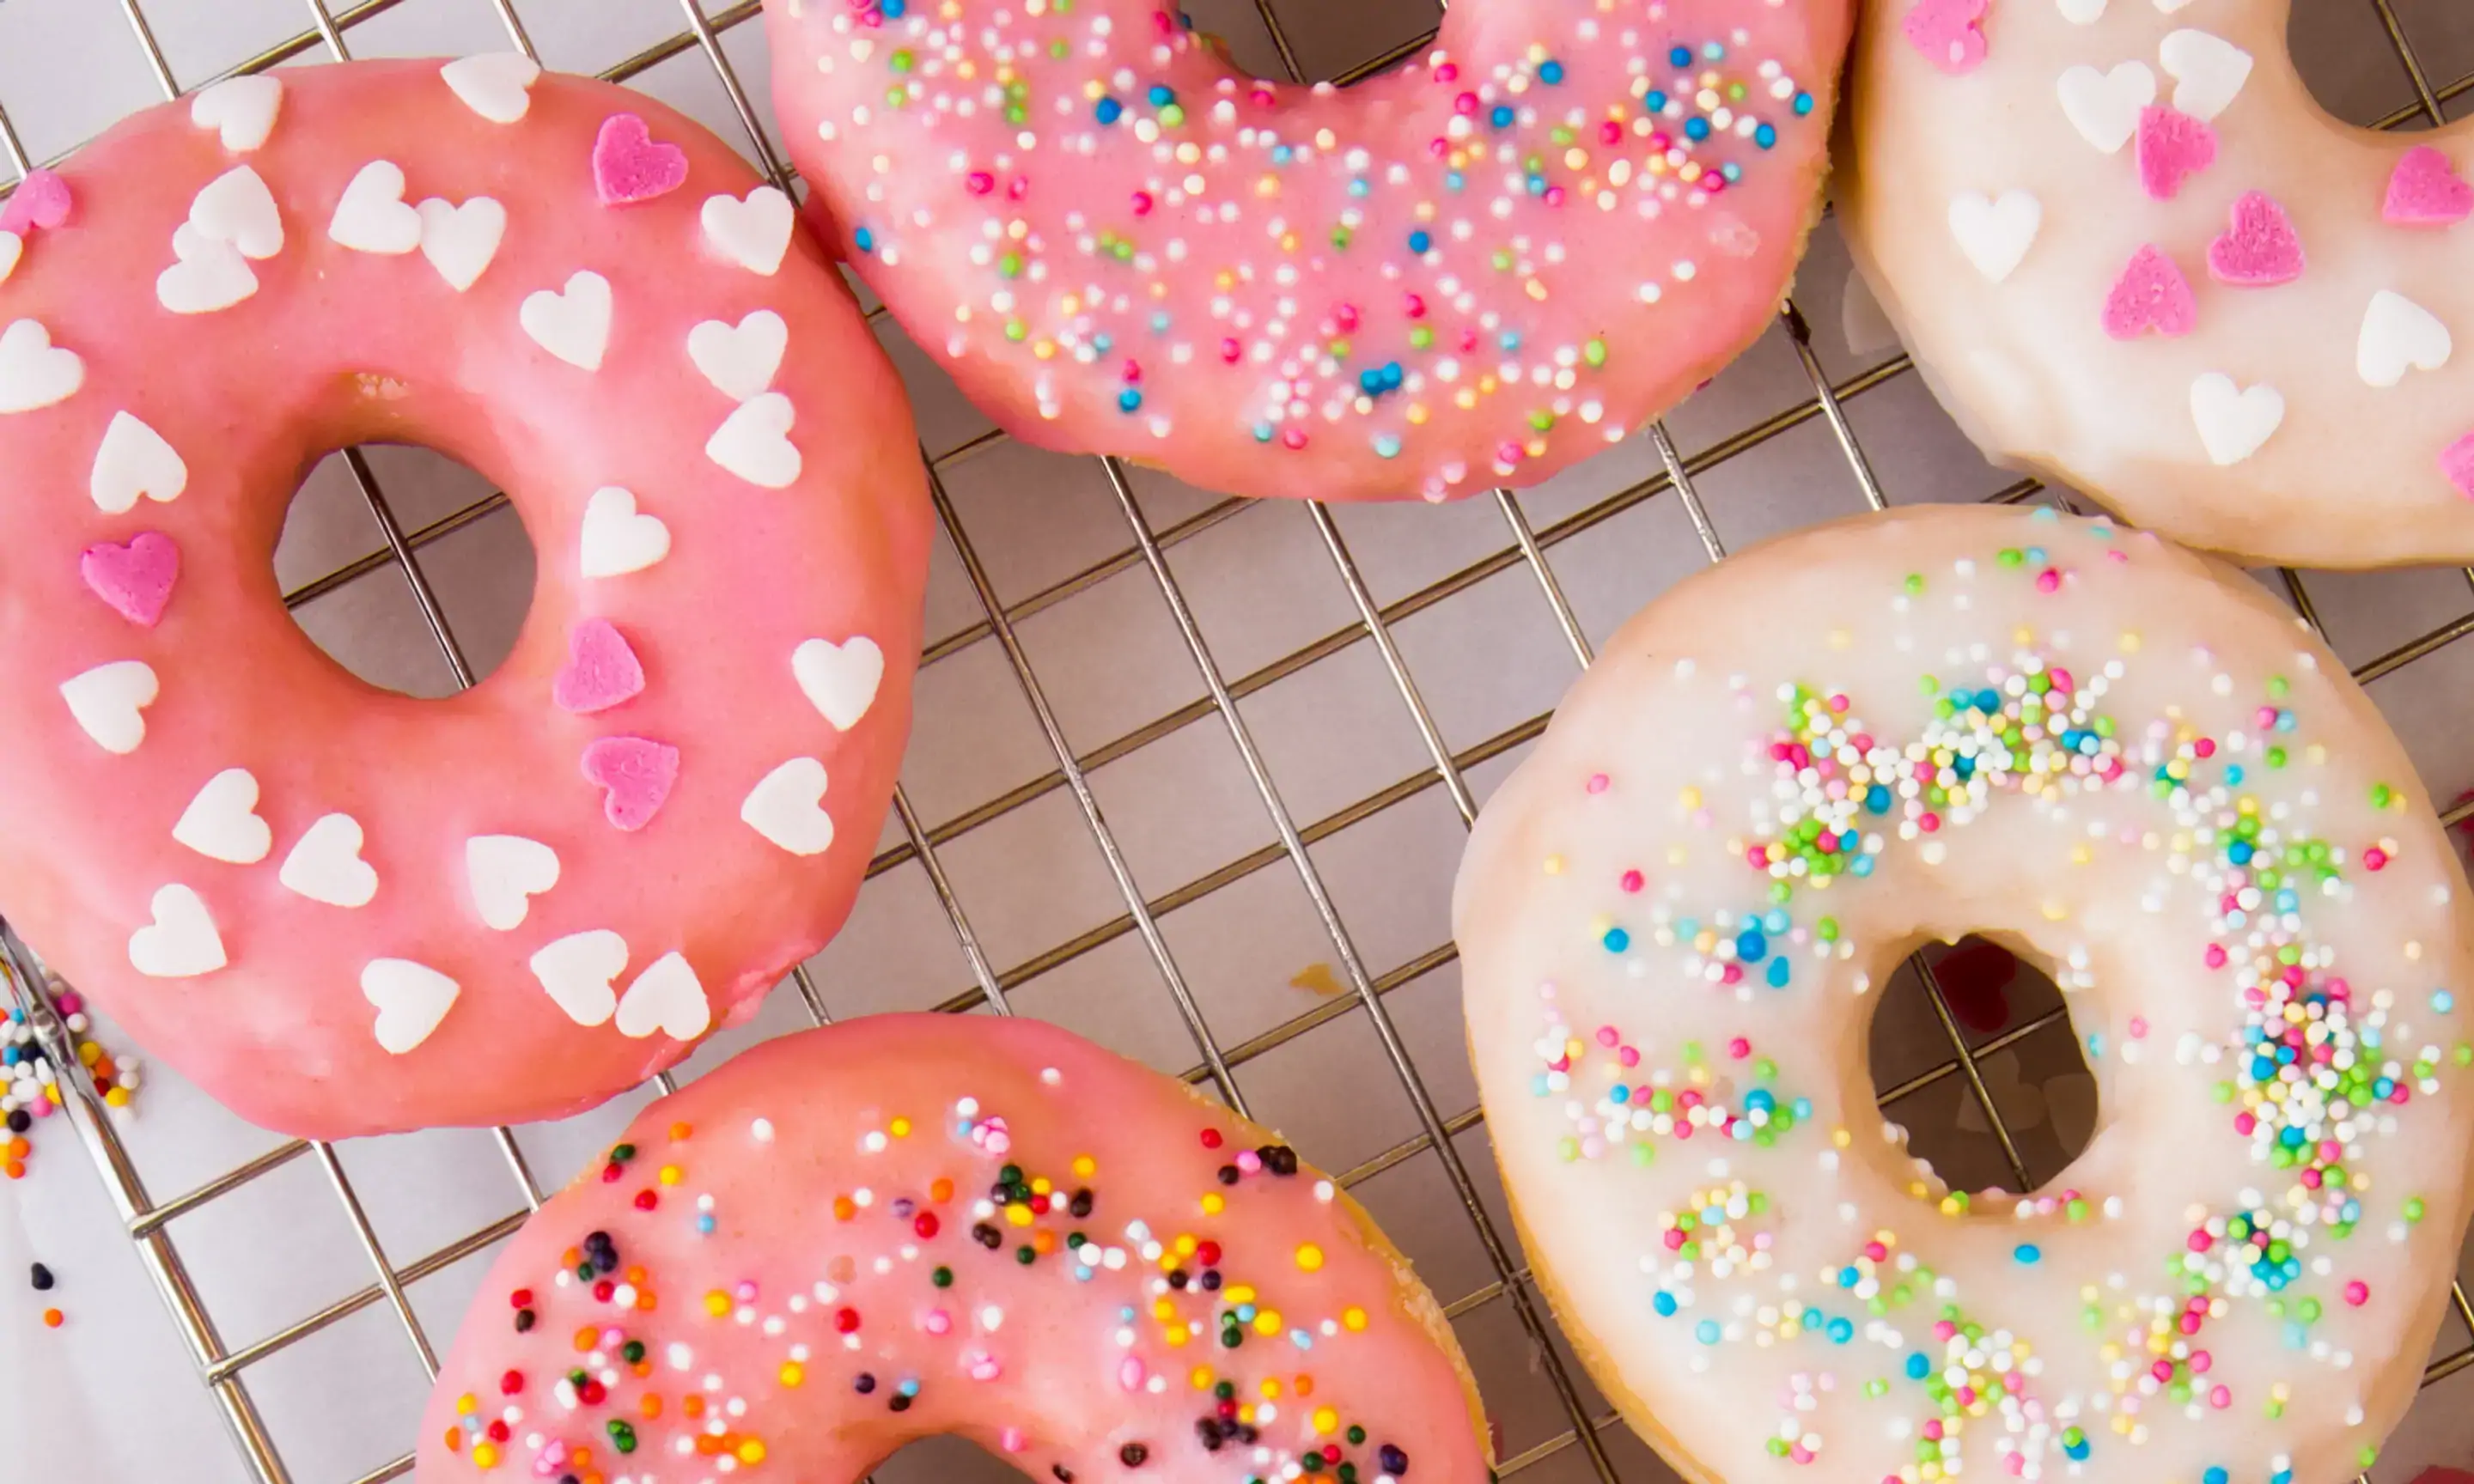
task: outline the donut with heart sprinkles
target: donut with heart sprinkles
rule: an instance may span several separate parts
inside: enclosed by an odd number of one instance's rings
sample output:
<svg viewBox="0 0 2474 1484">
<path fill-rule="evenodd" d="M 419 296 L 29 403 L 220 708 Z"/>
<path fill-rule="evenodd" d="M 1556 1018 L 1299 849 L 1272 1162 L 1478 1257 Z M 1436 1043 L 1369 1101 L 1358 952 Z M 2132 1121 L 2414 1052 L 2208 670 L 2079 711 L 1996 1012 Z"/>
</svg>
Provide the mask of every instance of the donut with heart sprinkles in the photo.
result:
<svg viewBox="0 0 2474 1484">
<path fill-rule="evenodd" d="M 642 96 L 501 56 L 449 61 L 361 62 L 240 79 L 134 117 L 8 200 L 0 319 L 0 690 L 21 703 L 0 747 L 0 901 L 32 944 L 143 1044 L 250 1119 L 305 1137 L 555 1116 L 590 1106 L 676 1060 L 713 1027 L 740 1017 L 847 915 L 888 802 L 907 725 L 931 518 L 909 414 L 893 371 L 789 202 L 696 124 Z M 422 700 L 361 682 L 311 646 L 268 577 L 299 474 L 325 452 L 361 443 L 423 443 L 460 458 L 503 489 L 538 552 L 534 606 L 510 657 L 477 687 Z"/>
<path fill-rule="evenodd" d="M 2474 295 L 2462 267 L 2474 249 L 2474 124 L 2394 134 L 2334 124 L 2313 100 L 2287 49 L 2288 4 L 2274 0 L 1866 0 L 1848 87 L 1851 124 L 1839 162 L 1839 216 L 1857 262 L 1939 397 L 1974 440 L 1998 459 L 2085 491 L 2147 529 L 2254 561 L 2358 567 L 2474 559 L 2474 359 L 2456 355 L 2453 335 L 2474 329 Z"/>
<path fill-rule="evenodd" d="M 1771 323 L 1819 205 L 1830 113 L 1853 0 L 1464 0 L 1446 13 L 1431 46 L 1399 68 L 1343 89 L 1267 83 L 1234 72 L 1168 0 L 791 0 L 767 6 L 775 95 L 791 152 L 860 274 L 968 395 L 1017 438 L 1055 450 L 1123 455 L 1210 490 L 1326 499 L 1448 498 L 1539 482 L 1639 429 L 1719 371 Z"/>
<path fill-rule="evenodd" d="M 772 1041 L 643 1111 L 593 1168 L 537 1212 L 498 1254 L 431 1392 L 415 1464 L 419 1484 L 527 1479 L 624 1484 L 753 1477 L 852 1484 L 910 1441 L 957 1433 L 1040 1484 L 1485 1484 L 1491 1455 L 1475 1392 L 1445 1312 L 1355 1203 L 1284 1143 L 1175 1080 L 1030 1018 L 910 1014 L 864 1017 Z"/>
<path fill-rule="evenodd" d="M 2331 650 L 2243 571 L 2115 523 L 1991 506 L 1917 506 L 1809 528 L 1740 554 L 1664 593 L 1615 634 L 1478 818 L 1454 893 L 1467 1029 L 1486 1117 L 1534 1271 L 1607 1396 L 1687 1479 L 1925 1484 L 1998 1480 L 2171 1484 L 2318 1484 L 2404 1475 L 2379 1449 L 2413 1401 L 2442 1322 L 2474 1199 L 2474 898 L 2405 750 Z M 2096 1090 L 2095 1136 L 2077 1155 L 2001 1135 L 1942 1149 L 1994 1178 L 1916 1158 L 1867 1065 L 1867 1039 L 1912 950 L 1975 933 L 2019 953 L 2058 986 L 2068 1021 L 2039 1033 L 2047 1057 L 2083 1060 Z M 1986 1080 L 1955 1062 L 1941 1093 L 1980 1113 Z"/>
</svg>

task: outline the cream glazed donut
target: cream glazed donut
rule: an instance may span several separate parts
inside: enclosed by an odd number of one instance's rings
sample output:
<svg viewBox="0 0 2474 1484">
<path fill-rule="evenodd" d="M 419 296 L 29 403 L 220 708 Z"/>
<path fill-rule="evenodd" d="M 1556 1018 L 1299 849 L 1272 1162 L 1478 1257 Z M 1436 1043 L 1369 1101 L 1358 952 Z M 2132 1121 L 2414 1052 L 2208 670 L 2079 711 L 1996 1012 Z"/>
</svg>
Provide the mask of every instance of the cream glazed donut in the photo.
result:
<svg viewBox="0 0 2474 1484">
<path fill-rule="evenodd" d="M 1679 585 L 1618 634 L 1481 817 L 1455 892 L 1470 1042 L 1493 1140 L 1536 1270 L 1607 1395 L 1691 1479 L 1758 1479 L 1799 1463 L 1832 1480 L 2095 1478 L 2128 1484 L 2333 1484 L 2365 1469 L 2412 1399 L 2443 1309 L 2468 1211 L 2470 918 L 2463 876 L 2404 752 L 2329 650 L 2244 576 L 2147 535 L 2042 511 L 1963 508 L 1862 516 L 1780 539 Z M 1982 931 L 2053 973 L 2099 1089 L 2094 1141 L 2056 1181 L 2028 1196 L 1946 1189 L 1879 1113 L 1865 1044 L 1875 990 L 1919 943 Z"/>
<path fill-rule="evenodd" d="M 767 6 L 775 91 L 790 150 L 860 274 L 970 396 L 1012 434 L 1046 449 L 1127 455 L 1208 489 L 1322 499 L 1452 498 L 1502 484 L 1532 485 L 1637 430 L 1722 369 L 1771 323 L 1818 206 L 1835 77 L 1852 20 L 1851 0 L 1548 0 L 1454 5 L 1420 59 L 1344 91 L 1267 84 L 1231 71 L 1168 0 L 776 0 Z"/>
<path fill-rule="evenodd" d="M 52 963 L 156 1053 L 249 1118 L 298 1136 L 552 1117 L 590 1106 L 678 1059 L 713 1025 L 740 1017 L 846 916 L 886 806 L 907 728 L 930 519 L 906 405 L 890 367 L 788 201 L 694 123 L 640 95 L 500 58 L 326 66 L 241 80 L 129 120 L 12 202 L 23 240 L 0 300 L 0 689 L 16 703 L 0 743 L 0 902 Z M 319 654 L 278 601 L 269 560 L 301 472 L 324 451 L 362 442 L 424 443 L 460 457 L 506 490 L 539 552 L 537 599 L 513 655 L 479 686 L 446 701 L 377 692 Z"/>
<path fill-rule="evenodd" d="M 1490 1460 L 1475 1393 L 1443 1311 L 1360 1209 L 1281 1142 L 1169 1079 L 1044 1023 L 993 1017 L 908 1015 L 869 1017 L 773 1041 L 643 1111 L 600 1165 L 536 1213 L 501 1253 L 438 1376 L 417 1457 L 421 1484 L 494 1478 L 685 1484 L 764 1465 L 758 1476 L 849 1484 L 908 1441 L 943 1432 L 966 1437 L 1028 1475 L 1053 1484 L 1328 1479 L 1344 1484 L 1483 1484 Z"/>
<path fill-rule="evenodd" d="M 2474 296 L 2462 268 L 2474 247 L 2474 186 L 2462 178 L 2474 125 L 2393 135 L 2340 124 L 2318 108 L 2291 62 L 2284 0 L 1869 0 L 1855 54 L 1837 198 L 1851 249 L 1937 395 L 1973 439 L 1997 458 L 2081 489 L 2145 528 L 2256 561 L 2360 567 L 2474 558 L 2474 357 L 2456 356 L 2453 335 L 2474 330 Z"/>
</svg>

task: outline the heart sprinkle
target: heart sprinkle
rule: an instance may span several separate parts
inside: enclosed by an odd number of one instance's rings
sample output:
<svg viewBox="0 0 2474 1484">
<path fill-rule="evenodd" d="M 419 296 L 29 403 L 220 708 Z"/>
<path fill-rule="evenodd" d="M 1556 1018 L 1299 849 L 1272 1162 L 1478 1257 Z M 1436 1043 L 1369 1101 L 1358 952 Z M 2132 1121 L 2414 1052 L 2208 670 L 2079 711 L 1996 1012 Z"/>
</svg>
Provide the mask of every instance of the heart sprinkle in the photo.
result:
<svg viewBox="0 0 2474 1484">
<path fill-rule="evenodd" d="M 606 619 L 595 618 L 583 621 L 570 634 L 570 662 L 553 679 L 553 703 L 571 713 L 590 714 L 615 707 L 639 695 L 645 687 L 645 676 L 638 657 L 620 631 Z"/>
<path fill-rule="evenodd" d="M 2167 106 L 2155 105 L 2143 110 L 2139 121 L 2137 158 L 2143 186 L 2149 198 L 2163 202 L 2174 199 L 2187 178 L 2206 169 L 2216 158 L 2219 144 L 2214 130 L 2204 121 Z"/>
<path fill-rule="evenodd" d="M 30 171 L 4 203 L 0 203 L 0 232 L 25 235 L 38 229 L 52 229 L 60 227 L 67 220 L 73 202 L 66 180 L 53 171 L 38 167 Z"/>
<path fill-rule="evenodd" d="M 2405 153 L 2395 167 L 2388 186 L 2383 210 L 2384 221 L 2402 226 L 2449 226 L 2474 215 L 2474 186 L 2460 177 L 2446 154 L 2431 146 L 2415 146 Z"/>
<path fill-rule="evenodd" d="M 81 574 L 89 590 L 128 620 L 144 628 L 155 628 L 167 606 L 180 572 L 179 548 L 172 539 L 157 531 L 141 532 L 125 544 L 100 543 L 88 547 L 81 556 Z"/>
<path fill-rule="evenodd" d="M 677 190 L 686 180 L 690 167 L 685 152 L 674 145 L 654 141 L 644 121 L 635 114 L 620 113 L 604 120 L 592 156 L 596 191 L 604 205 L 627 204 L 652 200 Z"/>
<path fill-rule="evenodd" d="M 676 781 L 680 764 L 680 750 L 667 744 L 634 736 L 600 737 L 586 746 L 579 764 L 584 778 L 606 790 L 605 816 L 613 827 L 630 832 L 643 828 L 661 809 Z"/>
<path fill-rule="evenodd" d="M 1916 50 L 1941 71 L 1953 76 L 1968 74 L 1984 62 L 1988 48 L 1980 24 L 1988 9 L 1988 0 L 1917 0 L 1903 23 L 1904 34 Z"/>
<path fill-rule="evenodd" d="M 2159 247 L 2144 245 L 2132 257 L 2110 292 L 2101 314 L 2105 333 L 2117 340 L 2133 340 L 2150 330 L 2171 338 L 2189 333 L 2196 324 L 2196 304 L 2193 290 L 2177 265 Z"/>
<path fill-rule="evenodd" d="M 2231 227 L 2210 244 L 2207 256 L 2211 275 L 2222 283 L 2244 287 L 2278 286 L 2299 277 L 2306 267 L 2304 251 L 2284 209 L 2265 193 L 2254 191 L 2244 194 L 2233 203 Z"/>
</svg>

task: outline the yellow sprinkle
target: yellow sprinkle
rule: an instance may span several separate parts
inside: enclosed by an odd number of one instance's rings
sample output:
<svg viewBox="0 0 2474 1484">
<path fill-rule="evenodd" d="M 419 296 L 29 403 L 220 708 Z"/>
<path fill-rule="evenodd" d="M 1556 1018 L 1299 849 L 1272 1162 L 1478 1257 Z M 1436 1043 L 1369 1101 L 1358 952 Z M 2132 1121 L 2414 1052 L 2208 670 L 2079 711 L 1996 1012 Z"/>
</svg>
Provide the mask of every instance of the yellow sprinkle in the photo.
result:
<svg viewBox="0 0 2474 1484">
<path fill-rule="evenodd" d="M 1153 1309 L 1154 1318 L 1164 1323 L 1176 1319 L 1176 1308 L 1174 1303 L 1163 1297 L 1155 1303 Z"/>
<path fill-rule="evenodd" d="M 1163 1337 L 1172 1348 L 1181 1348 L 1188 1342 L 1189 1336 L 1188 1330 L 1181 1326 L 1165 1330 Z"/>
<path fill-rule="evenodd" d="M 738 1457 L 742 1464 L 753 1465 L 763 1462 L 765 1456 L 765 1448 L 760 1440 L 750 1439 L 741 1443 L 737 1451 Z"/>
<path fill-rule="evenodd" d="M 2067 907 L 2061 903 L 2049 901 L 2042 905 L 2041 910 L 2043 915 L 2048 921 L 2056 922 L 2064 921 L 2069 915 Z"/>
<path fill-rule="evenodd" d="M 804 1369 L 798 1362 L 791 1361 L 783 1363 L 779 1371 L 779 1379 L 784 1386 L 795 1388 L 801 1384 L 804 1378 Z"/>
<path fill-rule="evenodd" d="M 1688 810 L 1697 810 L 1702 806 L 1703 799 L 1701 792 L 1697 787 L 1687 786 L 1680 791 L 1678 800 L 1680 807 Z"/>
<path fill-rule="evenodd" d="M 1212 1386 L 1214 1378 L 1212 1370 L 1208 1366 L 1198 1365 L 1190 1372 L 1190 1383 L 1195 1390 L 1208 1390 Z"/>
<path fill-rule="evenodd" d="M 1851 1148 L 1853 1140 L 1851 1132 L 1843 1127 L 1833 1129 L 1831 1136 L 1833 1146 L 1840 1149 Z"/>
<path fill-rule="evenodd" d="M 1088 1155 L 1077 1156 L 1072 1164 L 1072 1168 L 1077 1178 L 1087 1179 L 1096 1173 L 1096 1161 Z"/>
<path fill-rule="evenodd" d="M 1313 1272 L 1321 1269 L 1324 1262 L 1324 1256 L 1319 1246 L 1309 1243 L 1298 1247 L 1296 1254 L 1297 1264 L 1302 1271 Z"/>
<path fill-rule="evenodd" d="M 1232 1306 L 1241 1305 L 1252 1303 L 1257 1296 L 1255 1290 L 1249 1285 L 1240 1284 L 1231 1286 L 1225 1290 L 1225 1302 Z"/>
<path fill-rule="evenodd" d="M 1366 1329 L 1369 1320 L 1367 1312 L 1362 1307 L 1351 1305 L 1343 1312 L 1342 1321 L 1344 1328 L 1353 1332 L 1361 1332 Z"/>
<path fill-rule="evenodd" d="M 1033 1219 L 1033 1214 L 1028 1205 L 1016 1203 L 1007 1206 L 1006 1212 L 1008 1224 L 1017 1227 L 1029 1227 Z"/>
<path fill-rule="evenodd" d="M 455 1406 L 459 1415 L 473 1415 L 477 1411 L 478 1400 L 474 1395 L 468 1393 L 460 1396 Z"/>
<path fill-rule="evenodd" d="M 706 1294 L 704 1302 L 708 1313 L 716 1317 L 724 1316 L 729 1313 L 732 1305 L 729 1296 L 720 1290 L 715 1290 Z"/>
<path fill-rule="evenodd" d="M 1317 1434 L 1327 1434 L 1337 1430 L 1338 1417 L 1335 1409 L 1326 1406 L 1316 1409 L 1312 1417 L 1312 1424 Z"/>
<path fill-rule="evenodd" d="M 1225 1204 L 1224 1198 L 1214 1191 L 1203 1196 L 1201 1204 L 1203 1213 L 1207 1215 L 1217 1215 L 1223 1212 Z"/>
<path fill-rule="evenodd" d="M 1054 1184 L 1045 1177 L 1037 1177 L 1031 1183 L 1031 1187 L 1034 1195 L 1044 1196 L 1054 1193 Z"/>
<path fill-rule="evenodd" d="M 1253 1321 L 1253 1328 L 1257 1333 L 1267 1336 L 1277 1335 L 1282 1328 L 1281 1317 L 1276 1310 L 1264 1309 L 1258 1311 Z"/>
<path fill-rule="evenodd" d="M 1275 1378 L 1268 1378 L 1260 1383 L 1260 1394 L 1266 1400 L 1277 1400 L 1282 1392 L 1281 1383 Z"/>
<path fill-rule="evenodd" d="M 1563 857 L 1559 855 L 1554 855 L 1545 858 L 1542 864 L 1545 874 L 1552 876 L 1563 874 L 1564 863 Z"/>
<path fill-rule="evenodd" d="M 887 1125 L 893 1137 L 907 1137 L 912 1130 L 911 1122 L 906 1117 L 897 1116 Z"/>
<path fill-rule="evenodd" d="M 2118 638 L 2118 647 L 2122 653 L 2136 653 L 2141 647 L 2140 635 L 2132 632 L 2125 632 Z M 2116 1418 L 2118 1425 L 2122 1421 L 2120 1418 Z"/>
<path fill-rule="evenodd" d="M 1199 1244 L 1196 1238 L 1190 1234 L 1180 1234 L 1174 1245 L 1176 1253 L 1181 1257 L 1191 1256 L 1198 1250 Z"/>
<path fill-rule="evenodd" d="M 475 1444 L 472 1455 L 473 1463 L 478 1467 L 485 1470 L 494 1468 L 499 1459 L 495 1444 L 486 1441 Z"/>
<path fill-rule="evenodd" d="M 665 1165 L 658 1172 L 659 1183 L 665 1186 L 677 1185 L 683 1177 L 683 1171 L 677 1165 Z"/>
</svg>

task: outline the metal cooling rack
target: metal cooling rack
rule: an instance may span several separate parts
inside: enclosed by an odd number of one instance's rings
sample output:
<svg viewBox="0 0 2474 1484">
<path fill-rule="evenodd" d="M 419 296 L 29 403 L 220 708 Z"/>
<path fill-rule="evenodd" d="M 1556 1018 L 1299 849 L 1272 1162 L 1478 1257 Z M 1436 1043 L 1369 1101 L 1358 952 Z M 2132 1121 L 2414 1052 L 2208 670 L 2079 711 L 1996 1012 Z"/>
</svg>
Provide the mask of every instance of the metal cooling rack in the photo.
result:
<svg viewBox="0 0 2474 1484">
<path fill-rule="evenodd" d="M 1308 848 L 1439 786 L 1466 827 L 1477 812 L 1468 774 L 1539 736 L 1549 717 L 1540 713 L 1457 752 L 1448 746 L 1392 632 L 1406 619 L 1511 568 L 1529 572 L 1575 660 L 1588 664 L 1591 645 L 1545 553 L 1663 493 L 1682 505 L 1710 562 L 1727 554 L 1694 479 L 1818 418 L 1825 425 L 1870 508 L 1889 505 L 1844 408 L 1912 370 L 1904 354 L 1833 383 L 1824 371 L 1800 309 L 1783 309 L 1783 332 L 1809 385 L 1809 397 L 1685 457 L 1662 423 L 1646 432 L 1661 469 L 1540 528 L 1508 490 L 1489 494 L 1504 525 L 1501 547 L 1390 603 L 1379 603 L 1331 512 L 1315 504 L 1308 515 L 1357 614 L 1354 621 L 1242 676 L 1225 675 L 1165 554 L 1248 508 L 1226 498 L 1155 529 L 1118 462 L 1100 460 L 1128 532 L 1119 552 L 1010 604 L 1003 601 L 946 489 L 945 472 L 1005 440 L 992 430 L 938 455 L 922 448 L 936 512 L 982 616 L 928 648 L 930 665 L 982 638 L 995 638 L 1055 759 L 1051 772 L 930 828 L 898 788 L 893 802 L 902 839 L 871 861 L 870 879 L 915 860 L 923 869 L 977 983 L 937 1009 L 1012 1014 L 1008 992 L 1129 933 L 1139 936 L 1201 1057 L 1183 1075 L 1248 1112 L 1234 1069 L 1361 1007 L 1421 1130 L 1337 1177 L 1350 1187 L 1433 1150 L 1482 1244 L 1493 1280 L 1445 1304 L 1454 1320 L 1501 1297 L 1509 1303 L 1568 1425 L 1500 1463 L 1507 1479 L 1576 1447 L 1602 1484 L 1637 1484 L 1655 1475 L 1639 1467 L 1619 1471 L 1600 1434 L 1618 1423 L 1548 1340 L 1552 1322 L 1510 1239 L 1488 1210 L 1455 1137 L 1482 1124 L 1478 1109 L 1447 1113 L 1436 1104 L 1386 1005 L 1386 994 L 1455 960 L 1446 941 L 1384 972 L 1370 971 Z M 389 1256 L 334 1145 L 293 1139 L 167 1199 L 151 1194 L 119 1133 L 85 1080 L 54 1000 L 61 989 L 0 923 L 0 971 L 62 1073 L 68 1114 L 251 1473 L 261 1484 L 297 1484 L 249 1389 L 251 1368 L 365 1308 L 385 1304 L 427 1375 L 436 1376 L 436 1348 L 406 1296 L 407 1285 L 478 1254 L 512 1233 L 546 1195 L 510 1129 L 494 1131 L 511 1181 L 526 1208 L 407 1261 Z M 369 1284 L 245 1345 L 227 1343 L 171 1237 L 170 1224 L 303 1159 L 317 1162 L 371 1266 Z M 1208 695 L 1091 750 L 1074 751 L 1016 630 L 1025 619 L 1136 567 L 1151 572 Z M 1234 1045 L 1217 1040 L 1159 925 L 1168 914 L 1284 861 L 1297 874 L 1335 952 L 1346 993 Z M 1427 766 L 1322 818 L 1300 822 L 1283 800 L 1237 702 L 1363 640 L 1371 642 L 1427 754 Z M 1225 728 L 1278 840 L 1157 897 L 1144 896 L 1089 781 L 1095 770 L 1215 715 Z M 1067 791 L 1105 861 L 1125 910 L 1113 920 L 1009 967 L 990 961 L 938 856 L 939 849 L 1061 788 Z M 505 507 L 497 492 L 409 531 L 399 519 L 366 456 L 349 449 L 343 459 L 384 545 L 284 594 L 292 610 L 387 567 L 399 568 L 458 688 L 474 683 L 473 670 L 421 561 L 422 550 Z M 1954 1076 L 1982 1110 L 2018 1189 L 2037 1184 L 1980 1068 L 1986 1059 L 2068 1019 L 2057 1006 L 1973 1045 L 1922 956 L 1912 962 L 1952 1055 L 1879 1094 L 1884 1112 Z M 793 177 L 721 44 L 722 34 L 758 20 L 760 0 L 742 0 L 708 13 L 696 0 L 679 0 L 684 26 L 600 74 L 620 83 L 691 51 L 709 62 L 762 170 L 788 191 Z M 215 77 L 177 78 L 140 0 L 117 0 L 165 97 L 317 54 L 351 58 L 352 29 L 408 0 L 303 1 L 308 28 Z M 2444 104 L 2474 88 L 2474 74 L 2435 87 L 2389 0 L 2362 0 L 2410 79 L 2416 101 L 2377 127 L 2438 126 Z M 2394 673 L 2474 633 L 2473 610 L 2357 667 L 2365 683 Z M 1250 0 L 1290 76 L 1305 76 L 1273 0 Z M 539 58 L 514 0 L 483 0 L 515 48 Z M 805 965 L 787 981 L 809 1019 L 827 1023 L 826 999 Z M 2070 493 L 2023 479 L 1990 495 L 1993 501 L 2073 503 Z M 1342 75 L 1343 83 L 1375 72 L 1429 44 L 1431 28 Z M 20 179 L 35 163 L 0 107 L 0 150 Z M 2300 573 L 2277 574 L 2294 608 L 2316 629 L 2320 616 Z M 2428 1365 L 2425 1387 L 2474 1364 L 2472 1343 Z M 376 1484 L 410 1474 L 408 1451 L 351 1482 Z M 2452 1307 L 2474 1333 L 2474 1304 L 2452 1283 Z M 2452 828 L 2474 813 L 2472 800 L 2443 817 Z"/>
</svg>

